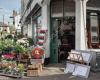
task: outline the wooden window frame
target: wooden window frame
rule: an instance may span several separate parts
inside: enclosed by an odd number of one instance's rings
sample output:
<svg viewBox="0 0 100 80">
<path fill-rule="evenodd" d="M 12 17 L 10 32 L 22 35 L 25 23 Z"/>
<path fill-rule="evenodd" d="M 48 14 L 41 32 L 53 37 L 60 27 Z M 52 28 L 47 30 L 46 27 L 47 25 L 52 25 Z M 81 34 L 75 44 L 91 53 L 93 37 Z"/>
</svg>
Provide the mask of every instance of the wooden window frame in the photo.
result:
<svg viewBox="0 0 100 80">
<path fill-rule="evenodd" d="M 88 48 L 90 48 L 96 49 L 100 48 L 100 11 L 87 10 L 87 34 L 88 42 L 87 40 Z M 92 42 L 91 29 L 90 17 L 94 15 L 89 15 L 92 13 L 97 13 L 98 21 L 98 25 L 99 33 L 98 34 L 99 38 L 99 42 L 98 43 L 94 43 Z"/>
</svg>

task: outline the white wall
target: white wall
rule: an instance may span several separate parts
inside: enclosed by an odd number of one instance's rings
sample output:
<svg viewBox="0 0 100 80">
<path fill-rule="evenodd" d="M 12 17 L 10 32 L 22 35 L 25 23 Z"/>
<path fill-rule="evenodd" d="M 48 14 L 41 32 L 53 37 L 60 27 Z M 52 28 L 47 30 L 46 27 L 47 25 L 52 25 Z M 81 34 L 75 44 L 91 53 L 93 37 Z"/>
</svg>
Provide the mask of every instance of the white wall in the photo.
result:
<svg viewBox="0 0 100 80">
<path fill-rule="evenodd" d="M 45 46 L 45 57 L 48 58 L 50 57 L 50 30 L 49 32 L 50 28 L 50 9 L 49 11 L 50 7 L 47 3 L 43 5 L 42 8 L 42 29 L 46 29 L 47 31 L 47 37 L 46 42 L 44 48 Z"/>
<path fill-rule="evenodd" d="M 28 33 L 28 29 L 27 25 L 22 25 L 24 26 L 23 29 L 23 35 L 29 34 Z"/>
<path fill-rule="evenodd" d="M 28 37 L 32 38 L 32 28 L 31 24 L 28 24 Z"/>
<path fill-rule="evenodd" d="M 20 20 L 20 15 L 16 15 L 18 16 L 15 16 L 15 28 L 17 29 L 21 29 L 20 22 L 19 24 Z"/>
<path fill-rule="evenodd" d="M 76 7 L 75 5 L 76 11 L 75 10 L 76 14 L 76 17 L 75 15 L 76 19 L 75 21 L 77 22 L 75 22 L 76 24 L 75 39 L 75 49 L 78 50 L 86 50 L 87 48 L 86 35 L 86 4 L 87 0 L 82 0 L 84 1 L 80 0 L 75 0 Z M 83 5 L 84 5 L 84 6 L 83 7 Z"/>
</svg>

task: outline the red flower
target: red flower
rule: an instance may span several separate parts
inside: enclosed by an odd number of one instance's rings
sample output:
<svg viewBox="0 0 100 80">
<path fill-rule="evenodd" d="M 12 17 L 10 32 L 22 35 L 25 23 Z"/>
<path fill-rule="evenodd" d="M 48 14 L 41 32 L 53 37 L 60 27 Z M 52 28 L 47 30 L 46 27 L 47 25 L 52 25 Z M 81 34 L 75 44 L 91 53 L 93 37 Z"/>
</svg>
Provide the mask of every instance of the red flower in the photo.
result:
<svg viewBox="0 0 100 80">
<path fill-rule="evenodd" d="M 32 56 L 33 54 L 34 58 L 38 59 L 41 58 L 44 53 L 44 50 L 38 47 L 37 47 L 32 51 Z"/>
</svg>

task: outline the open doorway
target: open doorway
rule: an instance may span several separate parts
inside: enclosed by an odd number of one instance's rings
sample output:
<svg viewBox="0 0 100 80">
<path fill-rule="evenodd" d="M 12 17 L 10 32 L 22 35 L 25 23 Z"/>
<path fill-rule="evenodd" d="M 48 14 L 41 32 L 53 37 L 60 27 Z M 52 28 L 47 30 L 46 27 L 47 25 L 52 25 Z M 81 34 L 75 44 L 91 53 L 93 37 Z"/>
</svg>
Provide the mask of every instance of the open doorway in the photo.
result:
<svg viewBox="0 0 100 80">
<path fill-rule="evenodd" d="M 52 63 L 55 63 L 60 62 L 67 59 L 68 53 L 70 50 L 75 48 L 75 1 L 71 0 L 51 0 L 50 7 L 50 15 L 51 19 L 50 23 L 51 21 L 50 34 L 51 38 L 50 39 L 50 59 Z"/>
<path fill-rule="evenodd" d="M 75 49 L 75 18 L 71 16 L 66 18 L 66 19 L 65 18 L 63 22 L 61 22 L 61 24 L 58 26 L 58 40 L 59 40 L 59 43 L 58 44 L 60 44 L 58 45 L 58 59 L 60 63 L 60 61 L 65 60 L 67 59 L 68 56 L 68 53 L 71 49 Z M 58 20 L 58 21 L 60 21 Z M 58 23 L 59 23 L 59 22 Z"/>
</svg>

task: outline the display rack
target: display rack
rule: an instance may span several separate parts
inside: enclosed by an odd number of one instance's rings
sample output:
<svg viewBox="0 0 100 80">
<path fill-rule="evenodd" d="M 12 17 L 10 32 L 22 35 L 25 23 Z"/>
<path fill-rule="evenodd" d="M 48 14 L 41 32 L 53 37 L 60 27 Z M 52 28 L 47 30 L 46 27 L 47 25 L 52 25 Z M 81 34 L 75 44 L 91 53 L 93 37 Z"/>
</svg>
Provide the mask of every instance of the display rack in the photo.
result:
<svg viewBox="0 0 100 80">
<path fill-rule="evenodd" d="M 76 50 L 69 52 L 69 55 L 67 59 L 67 63 L 66 66 L 65 73 L 69 73 L 68 72 L 73 74 L 71 75 L 83 77 L 85 78 L 88 78 L 90 70 L 90 62 L 92 58 L 90 53 L 85 51 L 80 51 L 82 50 L 79 51 L 77 50 L 75 51 Z"/>
<path fill-rule="evenodd" d="M 78 54 L 70 52 L 69 53 L 68 61 L 77 63 L 84 64 L 85 64 L 84 60 L 83 59 L 82 54 Z"/>
</svg>

